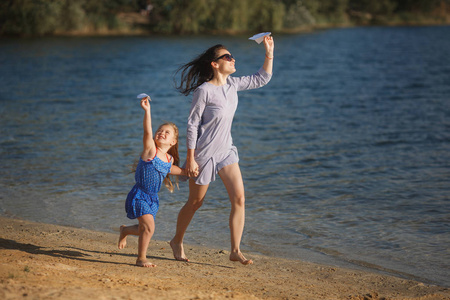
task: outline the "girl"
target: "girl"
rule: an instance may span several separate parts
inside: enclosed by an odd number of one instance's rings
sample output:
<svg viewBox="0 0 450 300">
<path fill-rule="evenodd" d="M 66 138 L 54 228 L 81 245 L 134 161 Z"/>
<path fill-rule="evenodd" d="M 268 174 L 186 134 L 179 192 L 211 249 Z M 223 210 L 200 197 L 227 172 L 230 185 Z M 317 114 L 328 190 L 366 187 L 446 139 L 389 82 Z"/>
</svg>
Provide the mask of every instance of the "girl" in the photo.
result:
<svg viewBox="0 0 450 300">
<path fill-rule="evenodd" d="M 179 212 L 175 236 L 170 243 L 173 251 L 174 257 L 178 260 L 187 261 L 183 247 L 183 238 L 189 224 L 198 208 L 202 205 L 210 182 L 215 180 L 215 175 L 219 174 L 227 190 L 231 204 L 229 223 L 231 238 L 231 251 L 229 259 L 244 264 L 251 264 L 252 260 L 246 259 L 240 250 L 240 243 L 243 231 L 245 218 L 245 201 L 243 180 L 238 163 L 239 159 L 236 147 L 232 144 L 231 128 L 234 115 L 238 102 L 237 92 L 262 87 L 270 81 L 272 75 L 274 44 L 272 37 L 266 36 L 264 40 L 265 52 L 265 60 L 261 69 L 252 76 L 236 77 L 229 76 L 236 71 L 234 58 L 224 46 L 220 45 L 213 46 L 195 59 L 180 68 L 181 74 L 181 83 L 178 89 L 186 96 L 193 92 L 193 99 L 187 127 L 187 148 L 186 171 L 189 176 L 197 177 L 189 179 L 189 197 L 187 202 Z M 199 170 L 198 176 L 194 173 Z"/>
<path fill-rule="evenodd" d="M 178 167 L 179 162 L 178 149 L 178 129 L 174 123 L 165 123 L 160 126 L 153 137 L 152 132 L 150 101 L 149 96 L 141 99 L 141 106 L 145 112 L 143 124 L 144 129 L 143 144 L 143 150 L 136 168 L 135 177 L 136 183 L 128 195 L 126 200 L 125 207 L 128 218 L 133 219 L 137 218 L 140 224 L 129 226 L 122 225 L 120 228 L 120 235 L 118 245 L 118 249 L 123 249 L 126 245 L 126 239 L 128 235 L 138 235 L 138 257 L 136 261 L 136 266 L 147 267 L 155 267 L 155 265 L 147 261 L 146 256 L 148 246 L 155 229 L 155 223 L 154 218 L 159 208 L 159 199 L 157 194 L 160 190 L 163 181 L 167 187 L 172 193 L 174 188 L 171 180 L 168 175 L 186 175 L 185 170 Z"/>
</svg>

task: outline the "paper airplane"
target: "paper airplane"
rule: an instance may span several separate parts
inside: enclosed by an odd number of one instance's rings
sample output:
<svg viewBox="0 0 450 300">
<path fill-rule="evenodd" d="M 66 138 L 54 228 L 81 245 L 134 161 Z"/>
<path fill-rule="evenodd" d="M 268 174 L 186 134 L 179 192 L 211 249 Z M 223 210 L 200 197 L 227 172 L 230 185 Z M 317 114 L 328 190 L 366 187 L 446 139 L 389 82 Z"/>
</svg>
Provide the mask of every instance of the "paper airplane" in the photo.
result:
<svg viewBox="0 0 450 300">
<path fill-rule="evenodd" d="M 138 97 L 136 98 L 141 99 L 146 97 L 150 98 L 150 96 L 144 93 L 142 93 L 136 96 Z"/>
<path fill-rule="evenodd" d="M 263 32 L 265 33 L 260 33 L 253 36 L 248 39 L 253 40 L 259 44 L 264 40 L 264 37 L 271 34 L 271 32 Z"/>
</svg>

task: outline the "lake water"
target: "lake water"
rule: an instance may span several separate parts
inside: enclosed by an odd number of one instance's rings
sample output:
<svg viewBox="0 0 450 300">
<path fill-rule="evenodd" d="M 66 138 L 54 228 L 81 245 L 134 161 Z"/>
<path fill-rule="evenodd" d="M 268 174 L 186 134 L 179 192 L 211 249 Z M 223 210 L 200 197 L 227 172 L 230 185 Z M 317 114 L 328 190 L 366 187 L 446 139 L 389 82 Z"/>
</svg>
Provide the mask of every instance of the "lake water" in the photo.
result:
<svg viewBox="0 0 450 300">
<path fill-rule="evenodd" d="M 297 35 L 275 35 L 275 65 L 273 80 L 262 89 L 240 93 L 240 100 L 233 127 L 234 142 L 239 150 L 241 167 L 246 187 L 246 224 L 242 245 L 243 251 L 249 255 L 256 253 L 358 268 L 366 268 L 449 287 L 450 243 L 450 27 L 379 27 L 329 30 Z M 213 44 L 224 43 L 236 58 L 237 76 L 250 74 L 258 70 L 264 60 L 264 48 L 243 36 L 185 37 L 160 37 L 119 37 L 14 39 L 0 39 L 0 215 L 106 231 L 116 230 L 120 224 L 133 224 L 124 213 L 124 200 L 135 180 L 130 167 L 141 151 L 143 112 L 135 95 L 142 92 L 151 94 L 154 127 L 165 119 L 179 124 L 181 161 L 186 156 L 185 135 L 190 99 L 175 92 L 172 78 L 176 68 Z M 223 183 L 219 180 L 211 185 L 204 205 L 197 213 L 188 230 L 185 242 L 229 249 L 228 217 L 230 205 Z M 155 239 L 170 240 L 174 233 L 177 213 L 187 199 L 188 185 L 183 182 L 173 195 L 162 189 L 160 194 L 161 208 L 157 216 Z"/>
</svg>

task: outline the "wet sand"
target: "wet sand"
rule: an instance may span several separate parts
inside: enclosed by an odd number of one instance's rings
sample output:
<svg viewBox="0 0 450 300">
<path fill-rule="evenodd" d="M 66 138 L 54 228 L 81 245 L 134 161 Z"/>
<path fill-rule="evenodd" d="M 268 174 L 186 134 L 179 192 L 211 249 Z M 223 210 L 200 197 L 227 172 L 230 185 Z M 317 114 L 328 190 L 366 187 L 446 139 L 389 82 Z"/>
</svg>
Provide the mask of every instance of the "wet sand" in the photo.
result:
<svg viewBox="0 0 450 300">
<path fill-rule="evenodd" d="M 253 259 L 254 265 L 244 266 L 228 260 L 229 251 L 186 245 L 185 250 L 191 262 L 180 262 L 173 259 L 172 252 L 167 241 L 151 241 L 148 253 L 148 260 L 158 266 L 154 268 L 143 268 L 134 266 L 137 250 L 137 237 L 129 237 L 127 247 L 122 250 L 117 249 L 118 234 L 108 233 L 0 217 L 0 299 L 204 299 L 403 299 L 450 299 L 450 289 L 381 274 L 258 255 L 247 254 L 247 258 Z"/>
</svg>

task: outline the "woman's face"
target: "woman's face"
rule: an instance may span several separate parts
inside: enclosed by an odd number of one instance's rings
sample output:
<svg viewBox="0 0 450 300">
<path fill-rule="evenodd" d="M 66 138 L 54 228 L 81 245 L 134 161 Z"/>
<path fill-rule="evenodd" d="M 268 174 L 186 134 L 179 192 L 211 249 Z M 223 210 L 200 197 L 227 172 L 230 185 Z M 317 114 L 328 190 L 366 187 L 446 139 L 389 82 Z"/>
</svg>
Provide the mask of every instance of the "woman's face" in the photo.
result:
<svg viewBox="0 0 450 300">
<path fill-rule="evenodd" d="M 219 71 L 217 72 L 227 75 L 233 74 L 236 70 L 235 65 L 235 59 L 232 57 L 230 52 L 226 49 L 219 49 L 217 52 L 217 57 L 221 57 L 221 58 L 214 61 L 215 65 L 212 66 Z M 227 54 L 230 56 L 223 56 Z"/>
</svg>

